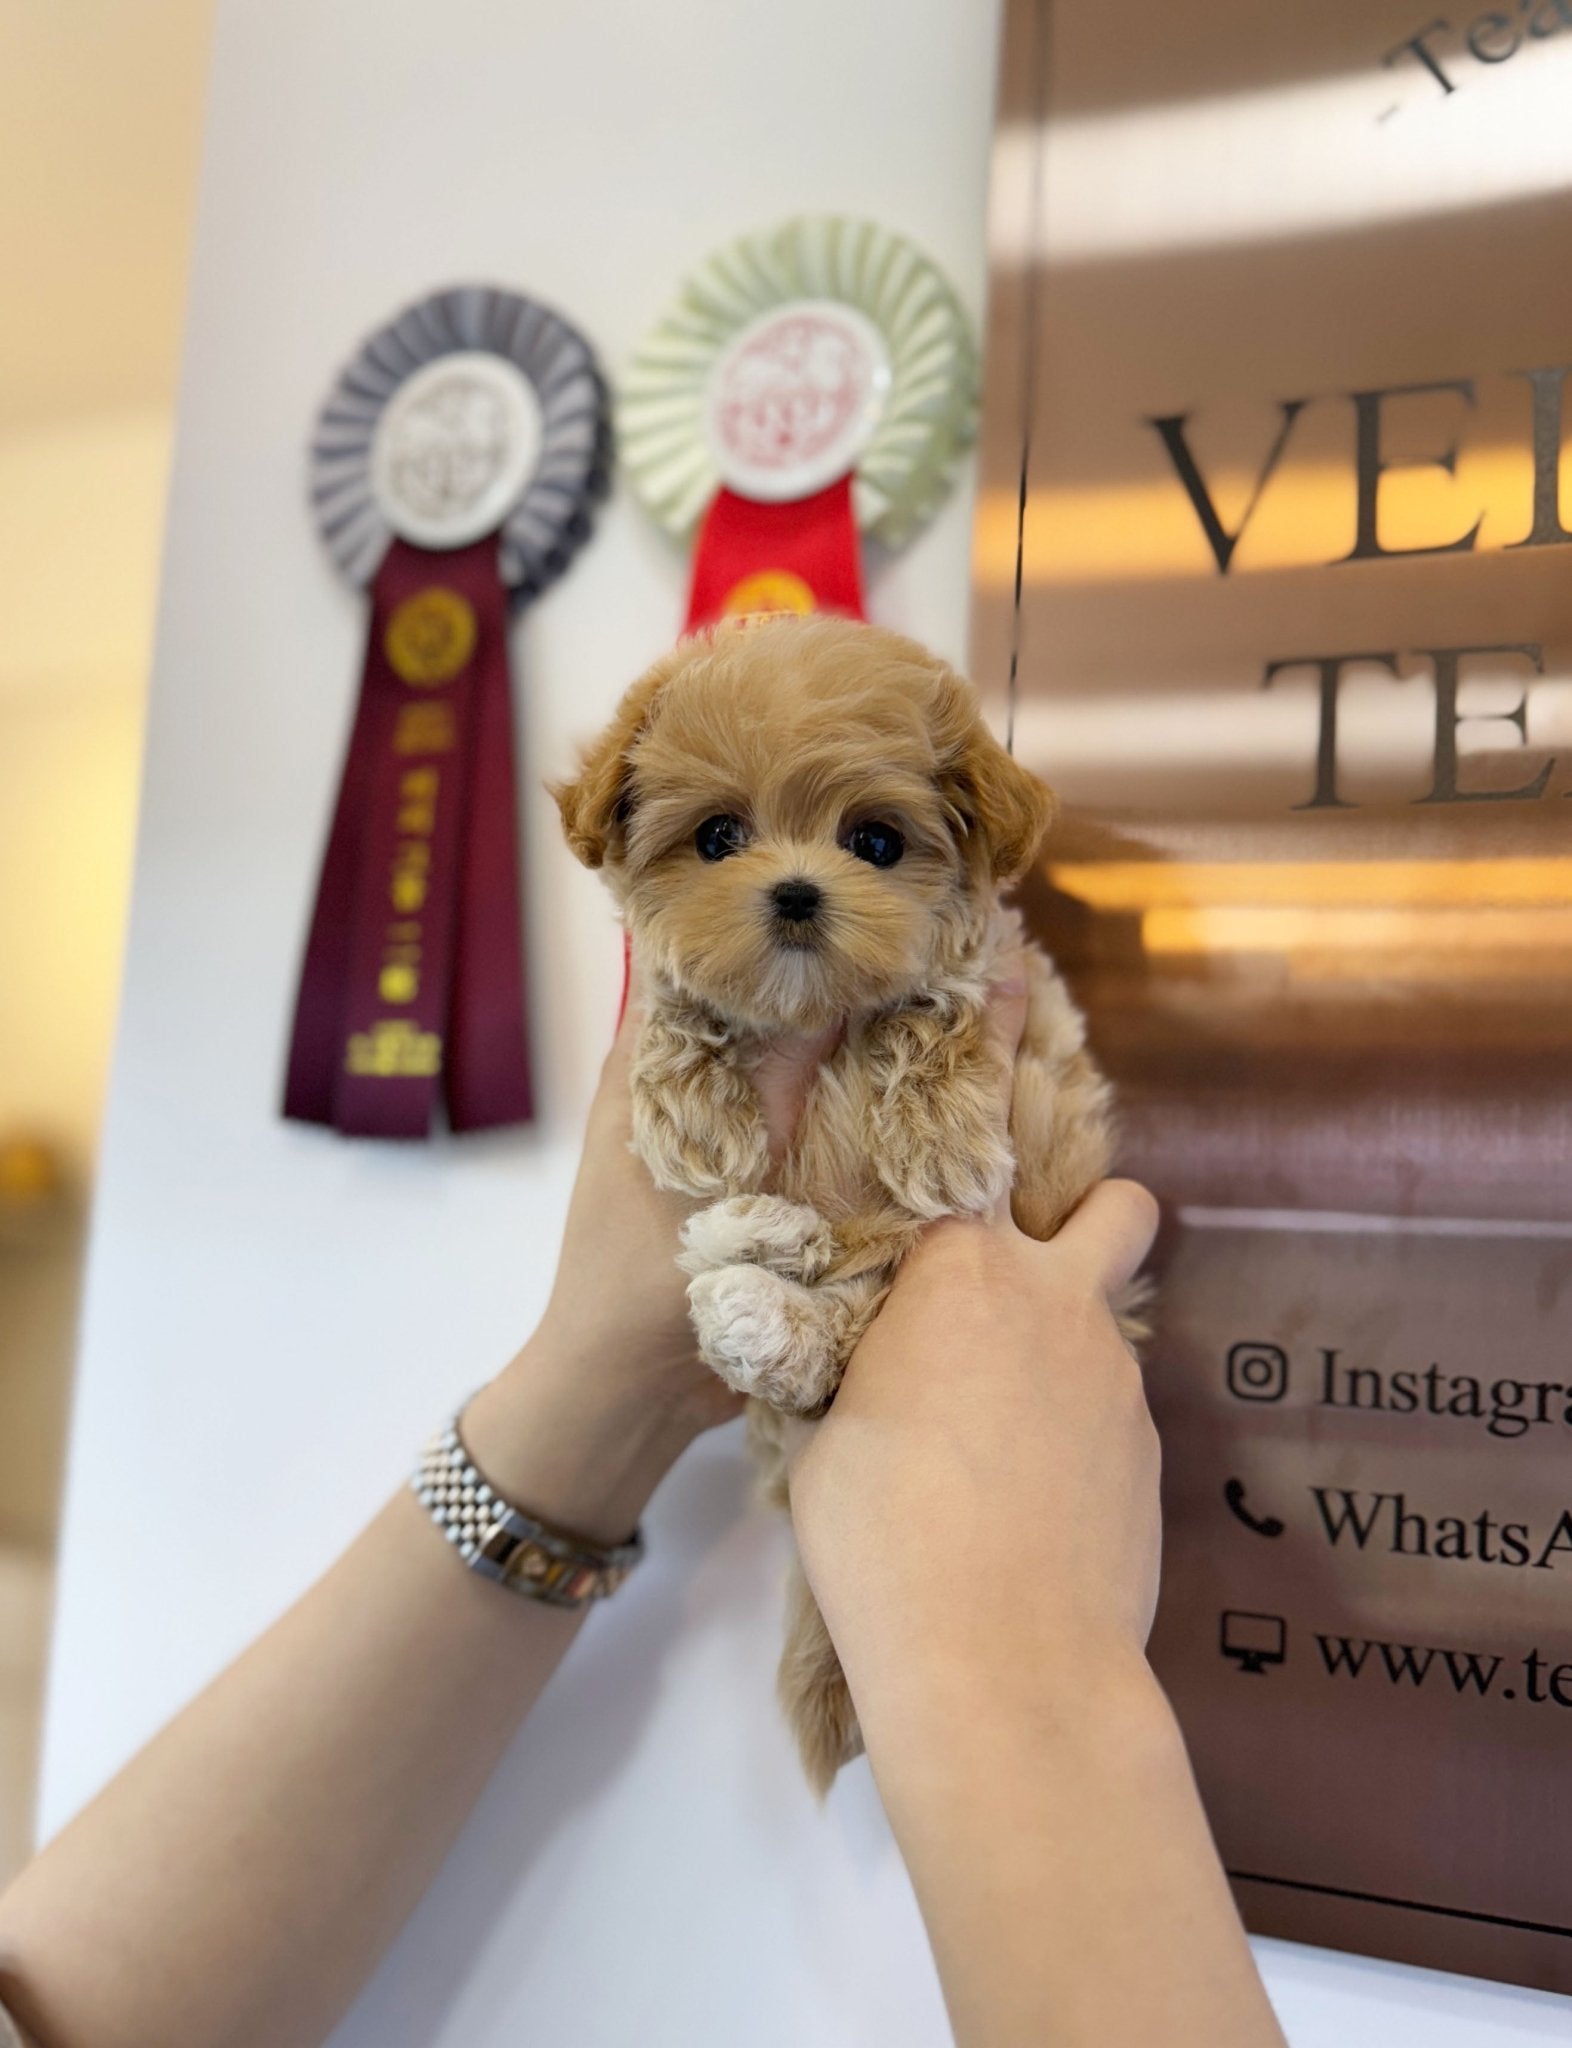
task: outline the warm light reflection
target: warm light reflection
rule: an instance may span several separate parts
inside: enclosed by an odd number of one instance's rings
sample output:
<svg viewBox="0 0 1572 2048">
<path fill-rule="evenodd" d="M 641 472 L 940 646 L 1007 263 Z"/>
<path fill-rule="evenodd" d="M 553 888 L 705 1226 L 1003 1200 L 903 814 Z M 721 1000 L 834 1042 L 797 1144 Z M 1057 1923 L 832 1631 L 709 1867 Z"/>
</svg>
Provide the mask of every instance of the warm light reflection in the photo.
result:
<svg viewBox="0 0 1572 2048">
<path fill-rule="evenodd" d="M 1380 908 L 1405 911 L 1416 907 L 1572 906 L 1572 857 L 1313 862 L 1222 862 L 1100 861 L 1052 863 L 1048 875 L 1057 889 L 1098 910 L 1134 912 L 1280 906 Z"/>
<path fill-rule="evenodd" d="M 1053 863 L 1048 874 L 1056 889 L 1104 915 L 1135 918 L 1146 957 L 1180 971 L 1225 968 L 1229 960 L 1274 961 L 1292 978 L 1443 982 L 1490 977 L 1518 982 L 1572 977 L 1572 858 L 1507 858 L 1478 860 L 1223 863 L 1107 861 Z"/>
<path fill-rule="evenodd" d="M 1544 38 L 1487 81 L 1444 95 L 1415 61 L 1389 68 L 1379 62 L 1390 28 L 1372 32 L 1370 68 L 1345 75 L 1054 119 L 1048 131 L 1043 185 L 1047 215 L 1034 239 L 1028 171 L 1043 134 L 1031 123 L 1009 123 L 996 134 L 989 247 L 995 265 L 1018 265 L 1045 251 L 1051 261 L 1085 263 L 1151 253 L 1235 246 L 1423 218 L 1562 192 L 1572 183 L 1563 130 L 1572 51 L 1563 40 Z"/>
<path fill-rule="evenodd" d="M 1216 577 L 1217 565 L 1189 499 L 1172 473 L 1149 479 L 1107 484 L 1035 484 L 1027 508 L 1024 579 L 1031 584 L 1063 584 L 1170 577 Z M 1522 539 L 1531 524 L 1532 467 L 1521 445 L 1464 448 L 1453 479 L 1428 462 L 1388 470 L 1380 484 L 1380 539 L 1393 549 L 1432 546 L 1452 540 L 1483 513 L 1477 551 L 1496 551 Z M 1348 553 L 1355 535 L 1356 489 L 1352 463 L 1302 463 L 1284 469 L 1267 486 L 1234 555 L 1229 574 L 1324 566 Z M 1018 505 L 1015 491 L 994 489 L 979 494 L 973 540 L 973 581 L 988 590 L 1012 589 L 1016 558 Z M 1239 468 L 1206 476 L 1221 520 L 1231 531 L 1254 490 L 1255 477 Z"/>
<path fill-rule="evenodd" d="M 1315 954 L 1314 971 L 1375 979 L 1408 977 L 1418 970 L 1428 979 L 1468 974 L 1471 956 L 1488 955 L 1492 977 L 1533 978 L 1572 970 L 1572 906 L 1524 909 L 1379 907 L 1348 909 L 1228 906 L 1209 908 L 1151 910 L 1141 918 L 1141 942 L 1150 955 L 1287 955 L 1292 966 L 1306 965 L 1294 957 Z"/>
</svg>

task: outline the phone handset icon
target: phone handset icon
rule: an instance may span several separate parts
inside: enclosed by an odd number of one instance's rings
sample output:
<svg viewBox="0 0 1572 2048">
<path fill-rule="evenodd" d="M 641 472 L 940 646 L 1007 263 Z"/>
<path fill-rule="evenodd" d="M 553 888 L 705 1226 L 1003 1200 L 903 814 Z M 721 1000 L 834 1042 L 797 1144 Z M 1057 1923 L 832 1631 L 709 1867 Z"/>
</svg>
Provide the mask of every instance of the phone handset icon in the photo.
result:
<svg viewBox="0 0 1572 2048">
<path fill-rule="evenodd" d="M 1235 1517 L 1254 1533 L 1267 1538 L 1278 1538 L 1284 1534 L 1285 1526 L 1282 1520 L 1274 1516 L 1257 1516 L 1246 1506 L 1246 1489 L 1242 1481 L 1231 1477 L 1224 1486 L 1224 1500 Z"/>
</svg>

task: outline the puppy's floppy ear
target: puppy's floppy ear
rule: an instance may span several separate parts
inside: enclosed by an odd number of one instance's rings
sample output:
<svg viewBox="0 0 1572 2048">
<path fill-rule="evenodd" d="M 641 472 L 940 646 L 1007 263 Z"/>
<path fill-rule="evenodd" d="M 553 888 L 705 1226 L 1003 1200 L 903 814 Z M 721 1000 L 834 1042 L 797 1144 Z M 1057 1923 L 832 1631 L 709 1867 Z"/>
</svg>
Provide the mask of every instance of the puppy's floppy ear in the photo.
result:
<svg viewBox="0 0 1572 2048">
<path fill-rule="evenodd" d="M 584 865 L 594 870 L 619 849 L 631 791 L 631 752 L 648 722 L 657 698 L 675 666 L 668 656 L 627 689 L 608 728 L 585 750 L 576 779 L 547 785 L 558 806 L 568 846 Z"/>
<path fill-rule="evenodd" d="M 945 779 L 951 803 L 987 851 L 994 881 L 1013 882 L 1031 865 L 1051 825 L 1057 806 L 1053 793 L 1010 756 L 984 725 L 973 700 L 962 745 L 946 771 Z"/>
</svg>

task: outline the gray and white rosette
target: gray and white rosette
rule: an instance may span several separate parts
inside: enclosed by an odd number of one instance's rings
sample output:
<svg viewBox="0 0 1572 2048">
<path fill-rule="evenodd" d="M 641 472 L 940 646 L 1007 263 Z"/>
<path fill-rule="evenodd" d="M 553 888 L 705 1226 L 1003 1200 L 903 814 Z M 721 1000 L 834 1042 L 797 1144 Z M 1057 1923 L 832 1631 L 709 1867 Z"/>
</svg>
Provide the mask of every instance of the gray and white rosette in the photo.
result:
<svg viewBox="0 0 1572 2048">
<path fill-rule="evenodd" d="M 561 316 L 532 299 L 493 287 L 457 285 L 424 297 L 372 334 L 342 371 L 317 419 L 310 450 L 310 495 L 320 534 L 343 573 L 356 584 L 368 586 L 395 535 L 429 550 L 457 548 L 500 528 L 499 569 L 516 602 L 528 601 L 562 572 L 590 531 L 590 507 L 607 491 L 612 437 L 605 383 L 587 342 Z"/>
<path fill-rule="evenodd" d="M 978 351 L 965 313 L 947 280 L 912 243 L 874 223 L 831 216 L 794 218 L 770 233 L 742 237 L 695 270 L 634 356 L 616 401 L 619 450 L 625 472 L 648 513 L 674 537 L 687 540 L 720 488 L 766 501 L 806 496 L 851 470 L 855 523 L 866 537 L 888 548 L 902 545 L 942 502 L 960 456 L 974 438 L 978 403 Z"/>
<path fill-rule="evenodd" d="M 429 294 L 373 333 L 339 375 L 316 421 L 310 452 L 310 494 L 319 531 L 336 563 L 369 597 L 360 686 L 301 967 L 284 1089 L 284 1116 L 362 1138 L 425 1139 L 443 1113 L 453 1133 L 527 1122 L 533 1114 L 526 1003 L 508 611 L 536 596 L 565 569 L 590 532 L 590 508 L 609 482 L 610 431 L 607 391 L 587 342 L 555 312 L 515 292 L 463 285 Z"/>
</svg>

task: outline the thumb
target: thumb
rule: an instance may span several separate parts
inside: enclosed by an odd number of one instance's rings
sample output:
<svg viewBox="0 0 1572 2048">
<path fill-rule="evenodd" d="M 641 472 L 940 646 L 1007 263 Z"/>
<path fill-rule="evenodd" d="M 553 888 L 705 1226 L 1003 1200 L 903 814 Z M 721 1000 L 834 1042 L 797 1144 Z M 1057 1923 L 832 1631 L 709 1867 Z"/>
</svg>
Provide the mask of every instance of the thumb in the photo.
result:
<svg viewBox="0 0 1572 2048">
<path fill-rule="evenodd" d="M 999 976 L 990 987 L 986 1015 L 986 1035 L 999 1063 L 1001 1090 L 998 1121 L 1007 1134 L 1013 1105 L 1015 1067 L 1027 1015 L 1029 996 L 1024 954 L 1017 950 L 1000 961 Z M 1011 1220 L 1011 1189 L 1004 1189 L 995 1214 L 999 1221 Z"/>
<path fill-rule="evenodd" d="M 1052 1243 L 1057 1252 L 1070 1255 L 1082 1264 L 1100 1291 L 1109 1296 L 1133 1276 L 1146 1257 L 1156 1233 L 1160 1213 L 1155 1198 L 1142 1185 L 1127 1179 L 1108 1179 L 1096 1185 L 1067 1220 Z"/>
<path fill-rule="evenodd" d="M 832 1057 L 844 1033 L 839 1024 L 822 1032 L 767 1044 L 752 1066 L 751 1079 L 769 1139 L 771 1160 L 778 1164 L 790 1146 L 814 1080 L 822 1063 Z"/>
<path fill-rule="evenodd" d="M 1012 1073 L 1025 1027 L 1029 995 L 1024 954 L 1018 950 L 1006 955 L 999 963 L 997 976 L 989 987 L 986 1020 L 989 1038 L 1008 1072 Z"/>
</svg>

